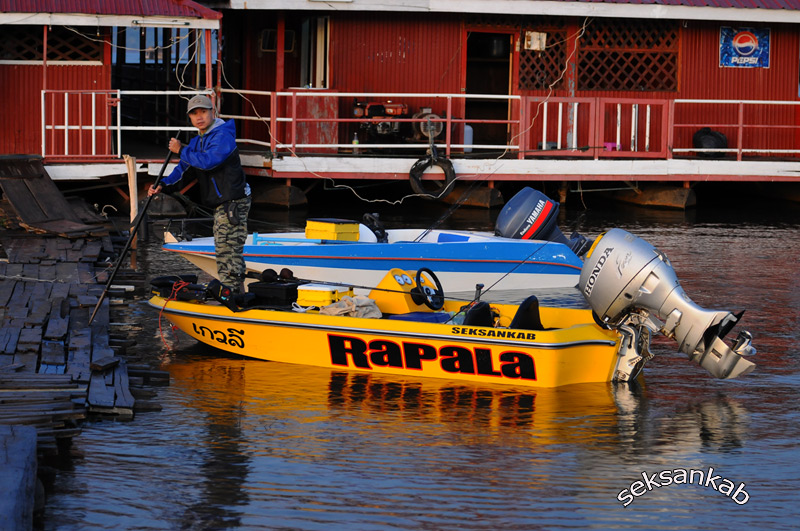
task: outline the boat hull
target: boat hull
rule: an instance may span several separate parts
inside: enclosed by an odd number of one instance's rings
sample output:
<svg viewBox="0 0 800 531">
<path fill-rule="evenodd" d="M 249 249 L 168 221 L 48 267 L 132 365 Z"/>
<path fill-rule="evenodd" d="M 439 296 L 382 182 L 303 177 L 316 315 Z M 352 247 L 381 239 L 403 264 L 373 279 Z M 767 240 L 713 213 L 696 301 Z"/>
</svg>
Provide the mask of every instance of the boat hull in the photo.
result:
<svg viewBox="0 0 800 531">
<path fill-rule="evenodd" d="M 413 242 L 415 232 L 407 235 L 409 240 L 390 243 L 364 242 L 303 242 L 303 237 L 294 237 L 290 234 L 256 236 L 258 244 L 253 244 L 253 235 L 249 236 L 243 252 L 248 271 L 259 273 L 269 268 L 279 271 L 285 267 L 293 271 L 295 277 L 320 282 L 333 282 L 353 285 L 353 279 L 368 289 L 378 284 L 389 267 L 398 267 L 405 270 L 416 270 L 426 267 L 435 271 L 446 292 L 472 291 L 478 283 L 496 290 L 527 288 L 563 288 L 576 286 L 583 262 L 565 245 L 554 242 L 517 240 L 471 235 L 463 236 L 471 240 L 444 242 Z M 168 243 L 162 248 L 179 254 L 211 276 L 217 277 L 213 238 L 200 238 L 185 242 Z M 458 233 L 453 231 L 446 234 L 454 238 Z"/>
<path fill-rule="evenodd" d="M 373 319 L 271 310 L 248 310 L 234 313 L 224 307 L 214 304 L 166 300 L 156 295 L 149 303 L 180 329 L 197 340 L 228 352 L 252 358 L 302 365 L 419 377 L 434 377 L 488 384 L 501 384 L 525 387 L 553 387 L 570 384 L 611 381 L 618 359 L 618 335 L 593 323 L 590 310 L 559 309 L 559 322 L 572 323 L 567 328 L 552 330 L 520 330 L 386 319 Z"/>
</svg>

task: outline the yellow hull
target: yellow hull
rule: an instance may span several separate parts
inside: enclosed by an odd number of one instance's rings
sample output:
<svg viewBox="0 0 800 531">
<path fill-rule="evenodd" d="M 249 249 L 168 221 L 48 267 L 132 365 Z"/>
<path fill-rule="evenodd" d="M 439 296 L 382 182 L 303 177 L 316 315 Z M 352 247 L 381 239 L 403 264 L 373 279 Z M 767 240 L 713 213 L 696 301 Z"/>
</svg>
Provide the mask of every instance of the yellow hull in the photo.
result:
<svg viewBox="0 0 800 531">
<path fill-rule="evenodd" d="M 558 322 L 559 328 L 548 330 L 524 330 L 384 319 L 372 319 L 275 310 L 251 309 L 235 313 L 215 303 L 182 302 L 155 296 L 149 302 L 181 330 L 200 341 L 229 352 L 252 358 L 295 364 L 417 377 L 421 376 L 493 384 L 503 384 L 526 387 L 553 387 L 572 384 L 612 381 L 618 360 L 619 334 L 595 325 L 590 310 L 559 308 L 542 308 L 542 322 L 549 327 Z M 506 326 L 517 307 L 512 305 L 492 305 L 500 314 L 499 324 Z M 443 311 L 458 310 L 457 302 L 448 302 Z"/>
</svg>

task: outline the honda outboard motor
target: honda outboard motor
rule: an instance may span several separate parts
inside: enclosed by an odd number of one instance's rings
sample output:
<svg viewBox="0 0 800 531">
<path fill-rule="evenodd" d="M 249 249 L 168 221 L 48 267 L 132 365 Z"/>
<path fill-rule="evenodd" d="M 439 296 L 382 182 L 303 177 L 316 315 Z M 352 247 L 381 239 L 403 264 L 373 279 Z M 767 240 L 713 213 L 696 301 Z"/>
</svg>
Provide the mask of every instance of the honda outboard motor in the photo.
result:
<svg viewBox="0 0 800 531">
<path fill-rule="evenodd" d="M 568 240 L 558 227 L 557 223 L 559 204 L 552 200 L 542 193 L 529 187 L 525 187 L 508 201 L 498 216 L 495 229 L 496 235 L 508 238 L 552 241 L 565 244 L 578 256 L 583 255 L 591 245 L 591 241 L 574 232 Z"/>
<path fill-rule="evenodd" d="M 612 229 L 599 237 L 585 259 L 578 286 L 599 319 L 618 330 L 647 328 L 654 333 L 659 332 L 677 341 L 680 350 L 718 379 L 734 378 L 751 372 L 756 366 L 742 356 L 755 353 L 750 332 L 742 331 L 733 346 L 726 344 L 722 339 L 738 322 L 742 314 L 704 309 L 692 301 L 682 288 L 667 257 L 647 242 L 621 229 Z"/>
</svg>

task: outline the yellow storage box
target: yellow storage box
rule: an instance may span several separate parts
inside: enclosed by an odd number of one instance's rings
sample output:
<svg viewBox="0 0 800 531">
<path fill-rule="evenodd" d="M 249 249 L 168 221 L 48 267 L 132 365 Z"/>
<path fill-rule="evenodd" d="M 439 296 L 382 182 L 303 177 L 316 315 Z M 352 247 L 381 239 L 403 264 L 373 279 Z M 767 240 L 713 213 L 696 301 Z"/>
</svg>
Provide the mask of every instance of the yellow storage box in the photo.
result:
<svg viewBox="0 0 800 531">
<path fill-rule="evenodd" d="M 331 218 L 319 218 L 317 219 L 308 219 L 306 223 L 305 234 L 306 238 L 313 239 L 353 241 L 359 241 L 359 225 L 356 221 Z"/>
<path fill-rule="evenodd" d="M 353 287 L 333 286 L 325 284 L 317 284 L 311 283 L 298 286 L 297 304 L 301 306 L 316 306 L 320 307 L 328 305 L 338 301 L 345 296 L 353 296 Z"/>
</svg>

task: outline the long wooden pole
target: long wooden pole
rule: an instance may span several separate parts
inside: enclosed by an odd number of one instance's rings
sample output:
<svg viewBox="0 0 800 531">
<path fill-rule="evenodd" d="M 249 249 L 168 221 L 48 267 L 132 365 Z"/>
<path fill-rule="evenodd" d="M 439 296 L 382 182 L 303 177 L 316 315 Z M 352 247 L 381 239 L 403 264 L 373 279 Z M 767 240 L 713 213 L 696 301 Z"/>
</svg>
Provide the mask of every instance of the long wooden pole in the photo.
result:
<svg viewBox="0 0 800 531">
<path fill-rule="evenodd" d="M 133 225 L 128 239 L 118 258 L 113 270 L 108 279 L 88 322 L 90 324 L 92 323 L 98 310 L 106 296 L 109 289 L 119 269 L 124 258 L 131 246 L 133 240 L 150 204 L 153 196 L 149 195 L 146 200 Z M 170 150 L 152 187 L 158 187 L 163 176 L 164 172 L 174 153 Z"/>
</svg>

